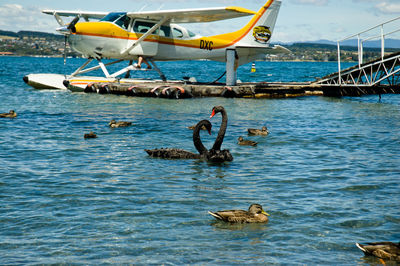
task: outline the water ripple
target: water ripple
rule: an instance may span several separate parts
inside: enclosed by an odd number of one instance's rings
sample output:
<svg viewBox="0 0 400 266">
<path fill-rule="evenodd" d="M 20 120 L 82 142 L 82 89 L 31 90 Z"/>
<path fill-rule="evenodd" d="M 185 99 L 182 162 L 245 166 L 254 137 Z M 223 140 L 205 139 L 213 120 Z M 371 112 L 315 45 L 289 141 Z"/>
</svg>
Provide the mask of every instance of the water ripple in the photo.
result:
<svg viewBox="0 0 400 266">
<path fill-rule="evenodd" d="M 36 91 L 23 84 L 20 76 L 22 72 L 47 72 L 49 68 L 57 72 L 68 72 L 82 62 L 78 58 L 65 67 L 56 59 L 18 58 L 2 58 L 0 90 L 1 112 L 15 109 L 19 116 L 15 119 L 0 120 L 0 232 L 0 264 L 195 264 L 232 265 L 255 264 L 365 264 L 380 263 L 363 256 L 353 243 L 377 240 L 399 241 L 400 237 L 399 184 L 400 100 L 398 95 L 384 95 L 380 103 L 375 95 L 358 98 L 336 98 L 308 97 L 293 99 L 260 100 L 206 98 L 175 101 L 163 99 L 135 98 L 54 91 Z M 161 160 L 148 157 L 144 150 L 148 148 L 173 147 L 194 151 L 191 132 L 187 127 L 202 119 L 208 119 L 213 105 L 225 105 L 229 115 L 229 125 L 223 147 L 231 150 L 234 162 L 219 165 L 196 160 Z M 250 76 L 242 66 L 239 74 L 245 79 L 306 79 L 310 76 L 322 76 L 337 65 L 331 64 L 259 62 L 257 67 L 258 77 Z M 261 203 L 270 215 L 270 222 L 265 225 L 234 225 L 217 222 L 206 212 L 224 209 L 247 209 L 252 202 Z M 175 69 L 183 65 L 188 76 L 204 62 L 182 62 L 164 66 L 169 75 L 179 75 Z M 247 136 L 247 128 L 267 125 L 271 133 L 268 137 Z M 205 145 L 211 147 L 221 120 L 219 116 L 212 119 L 213 136 L 202 135 Z M 106 125 L 112 119 L 133 121 L 131 128 L 111 129 Z M 243 147 L 236 144 L 239 135 L 259 142 L 258 147 Z M 82 134 L 93 130 L 99 135 L 97 139 L 85 140 Z M 210 81 L 210 73 L 202 73 L 199 80 Z M 216 73 L 223 70 L 223 64 L 213 65 Z M 262 77 L 264 72 L 277 74 Z M 31 64 L 38 65 L 37 69 L 32 69 Z"/>
</svg>

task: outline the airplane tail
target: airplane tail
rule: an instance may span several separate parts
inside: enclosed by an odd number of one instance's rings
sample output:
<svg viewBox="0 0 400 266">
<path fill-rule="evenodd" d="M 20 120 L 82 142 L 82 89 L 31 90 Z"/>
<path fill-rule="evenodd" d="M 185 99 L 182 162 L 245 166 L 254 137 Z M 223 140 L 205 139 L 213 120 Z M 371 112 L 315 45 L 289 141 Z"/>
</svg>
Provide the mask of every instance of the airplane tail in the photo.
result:
<svg viewBox="0 0 400 266">
<path fill-rule="evenodd" d="M 275 25 L 278 15 L 281 4 L 281 1 L 275 0 L 268 0 L 264 6 L 263 6 L 246 26 L 240 30 L 244 35 L 239 42 L 235 43 L 237 47 L 247 47 L 262 48 L 268 47 Z"/>
</svg>

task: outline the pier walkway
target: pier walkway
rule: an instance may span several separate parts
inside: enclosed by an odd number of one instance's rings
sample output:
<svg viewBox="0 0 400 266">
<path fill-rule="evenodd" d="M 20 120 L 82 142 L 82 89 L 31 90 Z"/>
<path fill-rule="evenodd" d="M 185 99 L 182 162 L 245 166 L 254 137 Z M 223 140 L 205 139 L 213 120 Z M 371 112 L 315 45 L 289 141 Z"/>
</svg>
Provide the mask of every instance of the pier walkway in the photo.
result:
<svg viewBox="0 0 400 266">
<path fill-rule="evenodd" d="M 316 81 L 315 84 L 324 87 L 324 93 L 336 95 L 339 91 L 339 95 L 357 94 L 357 92 L 361 95 L 375 93 L 379 94 L 384 93 L 395 93 L 400 85 L 400 52 L 396 52 L 389 54 L 385 53 L 385 41 L 387 37 L 400 32 L 400 25 L 396 25 L 395 23 L 399 24 L 400 18 L 399 17 L 386 22 L 341 40 L 337 41 L 338 51 L 338 72 L 326 76 Z M 358 64 L 352 67 L 342 70 L 341 67 L 341 45 L 344 41 L 354 39 L 356 37 L 358 41 Z M 381 52 L 380 57 L 365 63 L 363 62 L 364 48 L 365 43 L 373 40 L 380 40 Z M 392 27 L 392 31 L 385 33 L 385 27 Z M 371 36 L 376 30 L 380 30 L 380 34 Z M 393 47 L 400 49 L 400 47 Z"/>
</svg>

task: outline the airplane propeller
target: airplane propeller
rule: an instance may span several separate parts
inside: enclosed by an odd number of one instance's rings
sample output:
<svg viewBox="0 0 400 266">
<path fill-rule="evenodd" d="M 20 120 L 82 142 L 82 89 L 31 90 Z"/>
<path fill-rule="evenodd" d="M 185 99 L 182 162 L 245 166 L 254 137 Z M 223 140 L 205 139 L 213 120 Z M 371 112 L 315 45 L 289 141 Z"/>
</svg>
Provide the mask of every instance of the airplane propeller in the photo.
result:
<svg viewBox="0 0 400 266">
<path fill-rule="evenodd" d="M 80 15 L 77 15 L 69 24 L 67 27 L 68 30 L 74 33 L 76 32 L 76 30 L 75 26 L 79 20 L 80 19 Z"/>
<path fill-rule="evenodd" d="M 67 50 L 67 45 L 68 37 L 71 33 L 75 33 L 76 31 L 75 25 L 77 24 L 80 18 L 80 17 L 79 13 L 69 24 L 64 24 L 61 19 L 60 21 L 60 25 L 63 25 L 55 30 L 64 35 L 64 55 L 63 53 L 64 61 L 64 65 L 66 64 Z"/>
</svg>

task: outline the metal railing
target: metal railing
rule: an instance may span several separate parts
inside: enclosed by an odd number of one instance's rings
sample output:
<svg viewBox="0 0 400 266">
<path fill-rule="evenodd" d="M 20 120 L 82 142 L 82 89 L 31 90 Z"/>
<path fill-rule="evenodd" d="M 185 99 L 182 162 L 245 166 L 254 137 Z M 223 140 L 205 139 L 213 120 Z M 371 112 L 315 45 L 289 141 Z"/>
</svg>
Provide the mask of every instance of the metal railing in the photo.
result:
<svg viewBox="0 0 400 266">
<path fill-rule="evenodd" d="M 358 42 L 358 65 L 360 69 L 363 63 L 364 43 L 376 39 L 381 39 L 381 60 L 384 61 L 385 51 L 385 38 L 390 35 L 400 32 L 400 28 L 387 33 L 384 32 L 384 26 L 400 20 L 400 16 L 373 27 L 358 33 L 337 41 L 338 57 L 338 85 L 342 85 L 341 60 L 341 48 L 340 43 L 351 39 L 357 38 Z M 361 36 L 379 28 L 380 28 L 380 34 L 368 37 L 363 39 Z"/>
</svg>

